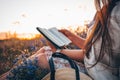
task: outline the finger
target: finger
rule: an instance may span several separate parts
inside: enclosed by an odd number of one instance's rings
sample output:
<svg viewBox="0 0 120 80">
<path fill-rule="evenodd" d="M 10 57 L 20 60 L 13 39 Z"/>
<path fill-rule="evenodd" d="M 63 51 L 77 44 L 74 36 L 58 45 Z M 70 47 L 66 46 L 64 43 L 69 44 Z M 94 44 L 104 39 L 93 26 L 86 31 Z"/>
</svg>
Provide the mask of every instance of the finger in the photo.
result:
<svg viewBox="0 0 120 80">
<path fill-rule="evenodd" d="M 48 41 L 48 45 L 51 47 L 52 51 L 53 52 L 57 51 L 56 50 L 55 46 L 49 42 Z"/>
<path fill-rule="evenodd" d="M 44 45 L 43 47 L 39 49 L 36 53 L 37 54 L 44 53 L 45 52 Z"/>
<path fill-rule="evenodd" d="M 64 29 L 62 29 L 57 31 L 64 33 L 68 30 Z"/>
</svg>

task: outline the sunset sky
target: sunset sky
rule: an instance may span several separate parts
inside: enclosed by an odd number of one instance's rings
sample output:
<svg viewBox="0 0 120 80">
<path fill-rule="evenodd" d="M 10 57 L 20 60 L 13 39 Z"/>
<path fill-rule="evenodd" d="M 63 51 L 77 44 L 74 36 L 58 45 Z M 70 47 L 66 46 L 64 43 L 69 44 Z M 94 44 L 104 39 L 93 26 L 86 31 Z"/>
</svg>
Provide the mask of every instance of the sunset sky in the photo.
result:
<svg viewBox="0 0 120 80">
<path fill-rule="evenodd" d="M 75 27 L 79 25 L 83 25 L 83 22 L 86 20 L 92 20 L 93 17 L 95 13 L 94 3 L 93 0 L 0 0 L 0 32 L 10 31 L 12 32 L 16 31 L 18 33 L 38 33 L 38 30 L 37 32 L 36 27 L 43 27 L 47 28 L 54 27 L 60 28 L 61 27 L 66 27 L 71 26 Z"/>
</svg>

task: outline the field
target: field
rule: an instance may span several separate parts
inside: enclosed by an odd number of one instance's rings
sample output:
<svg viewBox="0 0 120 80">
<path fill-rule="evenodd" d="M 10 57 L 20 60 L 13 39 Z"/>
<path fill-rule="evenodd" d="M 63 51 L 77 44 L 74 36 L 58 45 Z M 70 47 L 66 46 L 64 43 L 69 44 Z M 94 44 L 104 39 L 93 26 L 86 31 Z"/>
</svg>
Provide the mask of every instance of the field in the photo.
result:
<svg viewBox="0 0 120 80">
<path fill-rule="evenodd" d="M 27 54 L 31 55 L 35 53 L 33 52 L 35 52 L 41 47 L 48 44 L 47 43 L 47 42 L 45 38 L 39 37 L 31 40 L 21 40 L 13 38 L 8 40 L 1 40 L 0 43 L 0 75 L 3 73 L 7 71 L 12 67 L 14 63 L 13 62 L 15 59 L 16 58 L 20 55 L 23 54 Z"/>
<path fill-rule="evenodd" d="M 22 40 L 14 38 L 9 39 L 5 40 L 0 40 L 0 75 L 6 72 L 11 69 L 14 64 L 14 60 L 19 56 L 22 54 L 28 54 L 29 56 L 33 54 L 39 49 L 43 46 L 48 45 L 48 44 L 47 40 L 43 37 L 41 36 L 37 36 L 36 38 L 29 40 Z M 86 36 L 85 32 L 81 32 L 81 33 L 76 32 L 77 34 L 84 38 L 86 37 Z M 71 45 L 71 47 L 75 47 L 77 46 Z"/>
</svg>

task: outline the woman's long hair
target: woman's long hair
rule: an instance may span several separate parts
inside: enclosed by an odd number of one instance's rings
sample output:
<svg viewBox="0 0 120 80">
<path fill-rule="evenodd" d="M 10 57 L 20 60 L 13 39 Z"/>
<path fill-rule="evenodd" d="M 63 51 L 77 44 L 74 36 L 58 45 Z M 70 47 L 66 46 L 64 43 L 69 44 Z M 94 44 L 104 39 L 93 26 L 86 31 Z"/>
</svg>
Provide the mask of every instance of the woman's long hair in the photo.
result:
<svg viewBox="0 0 120 80">
<path fill-rule="evenodd" d="M 97 12 L 96 11 L 95 22 L 93 28 L 90 34 L 87 38 L 85 43 L 85 47 L 86 53 L 87 58 L 89 58 L 89 51 L 90 51 L 93 44 L 99 39 L 100 39 L 101 36 L 102 38 L 102 42 L 99 55 L 97 58 L 97 60 L 95 64 L 90 67 L 92 67 L 96 65 L 99 61 L 101 61 L 105 53 L 106 53 L 110 56 L 108 57 L 112 56 L 112 40 L 108 30 L 109 26 L 109 24 L 110 20 L 109 22 L 111 12 L 113 8 L 116 4 L 117 1 L 120 1 L 120 0 L 95 0 L 95 5 Z"/>
</svg>

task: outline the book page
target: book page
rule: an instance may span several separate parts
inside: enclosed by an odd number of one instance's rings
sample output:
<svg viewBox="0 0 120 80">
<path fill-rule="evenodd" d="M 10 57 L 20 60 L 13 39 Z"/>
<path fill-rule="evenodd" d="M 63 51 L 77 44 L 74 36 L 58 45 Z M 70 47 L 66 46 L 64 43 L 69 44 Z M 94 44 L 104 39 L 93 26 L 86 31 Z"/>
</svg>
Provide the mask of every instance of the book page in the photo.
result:
<svg viewBox="0 0 120 80">
<path fill-rule="evenodd" d="M 60 47 L 64 46 L 64 44 L 65 43 L 61 42 L 61 40 L 48 30 L 43 28 L 39 28 L 39 30 L 43 33 L 41 34 L 45 34 L 43 35 L 48 38 L 54 43 Z"/>
<path fill-rule="evenodd" d="M 56 37 L 58 37 L 61 41 L 62 43 L 63 41 L 64 45 L 67 45 L 71 43 L 72 41 L 68 38 L 62 33 L 58 31 L 56 27 L 52 27 L 54 28 L 50 28 L 49 31 L 53 33 Z"/>
</svg>

